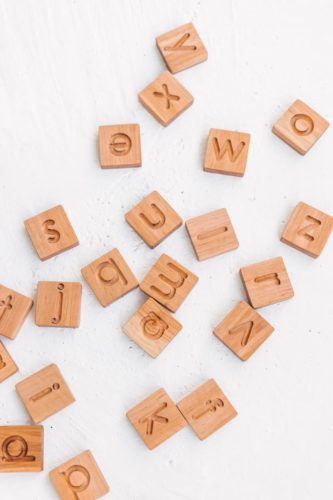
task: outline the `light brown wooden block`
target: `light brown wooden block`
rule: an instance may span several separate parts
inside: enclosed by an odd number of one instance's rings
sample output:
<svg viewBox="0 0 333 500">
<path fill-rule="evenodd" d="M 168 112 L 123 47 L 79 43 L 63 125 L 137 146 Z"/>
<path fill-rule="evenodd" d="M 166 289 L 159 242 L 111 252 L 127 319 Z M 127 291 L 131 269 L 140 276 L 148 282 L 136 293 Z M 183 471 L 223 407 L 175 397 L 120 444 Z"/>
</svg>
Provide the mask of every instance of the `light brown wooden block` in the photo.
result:
<svg viewBox="0 0 333 500">
<path fill-rule="evenodd" d="M 170 123 L 190 106 L 193 102 L 193 97 L 167 70 L 161 74 L 150 84 L 139 93 L 139 100 L 142 104 L 162 125 L 166 126 Z"/>
<path fill-rule="evenodd" d="M 302 202 L 300 202 L 295 208 L 281 236 L 281 241 L 313 257 L 318 257 L 323 250 L 332 231 L 333 225 L 333 218 L 329 215 L 322 212 L 313 207 Z"/>
<path fill-rule="evenodd" d="M 204 170 L 208 172 L 237 176 L 244 176 L 247 161 L 250 138 L 250 134 L 217 129 L 210 129 L 209 135 L 208 137 L 204 162 Z"/>
<path fill-rule="evenodd" d="M 143 304 L 123 327 L 123 331 L 144 350 L 151 356 L 155 358 L 162 352 L 169 343 L 179 332 L 183 326 L 175 319 L 162 307 L 153 299 L 150 298 Z"/>
<path fill-rule="evenodd" d="M 198 260 L 201 261 L 224 253 L 236 249 L 239 245 L 238 240 L 226 209 L 219 209 L 214 211 L 191 219 L 186 222 L 186 227 Z"/>
<path fill-rule="evenodd" d="M 29 298 L 17 292 L 2 285 L 0 285 L 0 335 L 4 336 L 10 339 L 14 339 L 17 335 L 23 323 L 31 309 L 34 302 Z"/>
<path fill-rule="evenodd" d="M 0 472 L 38 472 L 43 470 L 43 426 L 0 426 Z"/>
<path fill-rule="evenodd" d="M 104 477 L 91 452 L 87 450 L 50 471 L 49 476 L 61 499 L 62 500 L 94 500 L 103 496 L 109 492 L 109 487 Z"/>
<path fill-rule="evenodd" d="M 51 364 L 16 384 L 16 389 L 34 423 L 39 423 L 54 414 L 63 409 L 75 401 L 73 396 L 59 369 L 55 364 Z"/>
<path fill-rule="evenodd" d="M 175 312 L 183 302 L 194 286 L 198 282 L 198 277 L 191 272 L 176 261 L 165 254 L 163 254 L 148 273 L 140 285 L 141 290 L 155 299 L 170 310 Z"/>
<path fill-rule="evenodd" d="M 88 265 L 81 270 L 83 276 L 91 288 L 101 305 L 105 307 L 132 290 L 139 286 L 138 281 L 117 249 L 113 249 Z"/>
<path fill-rule="evenodd" d="M 293 289 L 285 266 L 282 258 L 278 257 L 272 259 L 244 267 L 240 269 L 240 274 L 248 297 L 251 304 L 254 308 L 258 308 L 292 298 L 294 295 Z"/>
<path fill-rule="evenodd" d="M 77 328 L 80 323 L 80 315 L 82 288 L 81 284 L 77 282 L 58 282 L 38 281 L 36 300 L 35 321 L 38 326 L 63 327 Z"/>
<path fill-rule="evenodd" d="M 156 38 L 156 43 L 169 70 L 173 73 L 178 72 L 202 62 L 206 60 L 208 56 L 207 51 L 195 28 L 191 22 L 161 35 Z"/>
<path fill-rule="evenodd" d="M 38 255 L 42 261 L 57 255 L 78 245 L 79 243 L 78 239 L 70 222 L 62 206 L 59 205 L 28 219 L 24 223 L 26 229 Z"/>
<path fill-rule="evenodd" d="M 326 130 L 329 126 L 329 122 L 300 100 L 296 100 L 274 125 L 272 131 L 276 135 L 292 147 L 298 152 L 303 155 L 310 149 Z"/>
<path fill-rule="evenodd" d="M 124 124 L 120 125 L 99 126 L 99 155 L 101 167 L 105 169 L 112 168 L 135 167 L 141 167 L 140 125 L 137 124 Z"/>
<path fill-rule="evenodd" d="M 153 449 L 172 436 L 186 426 L 186 421 L 181 413 L 165 391 L 164 389 L 160 389 L 127 412 L 127 416 L 131 423 L 139 434 L 149 449 Z"/>
<path fill-rule="evenodd" d="M 154 248 L 163 240 L 174 231 L 181 226 L 182 222 L 181 218 L 158 192 L 154 191 L 147 196 L 137 205 L 125 214 L 125 219 L 150 248 Z"/>
<path fill-rule="evenodd" d="M 241 300 L 232 310 L 213 330 L 215 335 L 242 360 L 246 361 L 270 335 L 275 329 L 249 305 L 245 302 Z"/>
<path fill-rule="evenodd" d="M 0 383 L 2 382 L 12 375 L 18 371 L 18 368 L 16 364 L 10 355 L 8 351 L 2 342 L 0 340 Z"/>
<path fill-rule="evenodd" d="M 237 412 L 215 381 L 216 380 L 210 379 L 183 399 L 177 405 L 183 415 L 198 437 L 203 440 L 223 426 L 232 419 L 237 416 Z"/>
</svg>

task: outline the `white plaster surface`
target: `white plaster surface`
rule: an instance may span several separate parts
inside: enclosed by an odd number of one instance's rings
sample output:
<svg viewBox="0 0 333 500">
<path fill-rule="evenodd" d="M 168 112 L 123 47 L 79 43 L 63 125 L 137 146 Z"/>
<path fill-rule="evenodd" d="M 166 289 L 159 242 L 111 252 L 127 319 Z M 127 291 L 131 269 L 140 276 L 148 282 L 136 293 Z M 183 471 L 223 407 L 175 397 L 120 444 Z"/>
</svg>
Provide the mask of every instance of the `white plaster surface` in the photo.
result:
<svg viewBox="0 0 333 500">
<path fill-rule="evenodd" d="M 113 247 L 118 247 L 140 280 L 163 251 L 171 255 L 199 275 L 199 282 L 176 314 L 184 329 L 159 357 L 153 360 L 123 334 L 120 327 L 146 298 L 138 289 L 104 310 L 84 283 L 81 324 L 78 330 L 38 328 L 30 315 L 15 342 L 4 341 L 21 370 L 0 386 L 0 424 L 29 424 L 29 418 L 15 391 L 15 383 L 53 361 L 58 364 L 76 397 L 76 403 L 45 421 L 45 471 L 38 474 L 3 474 L 0 478 L 0 500 L 52 500 L 58 498 L 48 479 L 48 471 L 87 448 L 91 449 L 110 485 L 110 500 L 330 500 L 333 495 L 333 393 L 332 388 L 333 316 L 332 238 L 317 261 L 279 242 L 279 236 L 295 204 L 301 200 L 332 214 L 333 159 L 331 127 L 304 158 L 271 134 L 272 124 L 296 97 L 302 99 L 328 119 L 333 121 L 332 4 L 330 0 L 189 1 L 31 0 L 0 0 L 0 259 L 0 282 L 33 297 L 38 280 L 81 280 L 80 268 Z M 237 409 L 240 416 L 202 443 L 188 427 L 154 451 L 148 451 L 125 417 L 126 411 L 160 386 L 176 401 L 210 377 L 215 377 Z M 244 294 L 238 273 L 240 266 L 279 255 L 284 257 L 295 291 L 295 299 L 261 310 L 276 332 L 248 362 L 243 363 L 212 335 L 212 329 Z M 124 213 L 153 189 L 160 191 L 184 219 L 222 207 L 228 209 L 240 242 L 238 250 L 199 264 L 183 227 L 151 251 L 124 221 Z M 137 93 L 165 68 L 154 41 L 156 35 L 193 20 L 209 51 L 208 61 L 176 75 L 194 96 L 195 104 L 165 130 L 138 104 Z M 23 220 L 59 203 L 63 204 L 79 236 L 80 246 L 44 263 L 38 259 L 25 232 Z M 202 164 L 207 134 L 210 127 L 246 131 L 252 135 L 246 175 L 242 179 L 203 173 Z M 96 144 L 99 124 L 140 122 L 142 135 L 143 168 L 105 171 L 99 167 Z"/>
</svg>

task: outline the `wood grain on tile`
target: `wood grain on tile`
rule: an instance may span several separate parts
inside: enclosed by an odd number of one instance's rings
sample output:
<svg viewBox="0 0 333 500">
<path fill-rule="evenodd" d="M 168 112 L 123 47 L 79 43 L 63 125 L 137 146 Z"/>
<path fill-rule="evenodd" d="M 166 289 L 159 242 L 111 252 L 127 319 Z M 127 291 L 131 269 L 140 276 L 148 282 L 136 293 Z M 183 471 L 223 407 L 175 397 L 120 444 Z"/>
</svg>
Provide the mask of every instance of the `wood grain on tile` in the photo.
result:
<svg viewBox="0 0 333 500">
<path fill-rule="evenodd" d="M 237 176 L 243 176 L 245 172 L 248 154 L 250 139 L 250 135 L 251 134 L 218 129 L 210 129 L 209 135 L 208 137 L 204 162 L 204 170 L 208 172 Z"/>
<path fill-rule="evenodd" d="M 0 340 L 0 383 L 2 382 L 18 371 L 18 368 L 8 351 L 2 342 Z"/>
<path fill-rule="evenodd" d="M 12 340 L 16 337 L 23 323 L 31 309 L 33 304 L 33 300 L 13 290 L 2 285 L 0 285 L 0 335 L 4 336 Z"/>
<path fill-rule="evenodd" d="M 61 327 L 77 328 L 80 323 L 80 315 L 81 303 L 82 287 L 79 282 L 62 282 L 38 281 L 36 300 L 35 321 L 38 326 Z"/>
<path fill-rule="evenodd" d="M 130 167 L 141 167 L 141 153 L 140 130 L 140 126 L 137 124 L 124 124 L 120 125 L 115 125 L 99 126 L 99 152 L 100 164 L 103 169 Z"/>
<path fill-rule="evenodd" d="M 0 472 L 38 472 L 43 470 L 43 426 L 38 425 L 34 426 L 0 426 Z"/>
</svg>

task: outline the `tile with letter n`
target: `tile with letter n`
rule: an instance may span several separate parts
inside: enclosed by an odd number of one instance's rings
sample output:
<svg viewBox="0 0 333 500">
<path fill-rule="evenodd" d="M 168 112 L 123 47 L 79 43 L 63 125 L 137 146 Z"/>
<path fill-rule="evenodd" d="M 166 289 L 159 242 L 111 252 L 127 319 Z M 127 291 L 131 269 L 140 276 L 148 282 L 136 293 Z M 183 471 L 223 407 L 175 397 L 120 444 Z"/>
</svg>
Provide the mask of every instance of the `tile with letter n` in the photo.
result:
<svg viewBox="0 0 333 500">
<path fill-rule="evenodd" d="M 217 129 L 210 129 L 206 149 L 204 161 L 204 170 L 208 172 L 237 176 L 244 176 L 247 161 L 250 139 L 250 134 Z"/>
<path fill-rule="evenodd" d="M 0 383 L 2 382 L 18 371 L 18 368 L 8 351 L 2 342 L 0 340 Z"/>
<path fill-rule="evenodd" d="M 0 335 L 4 336 L 12 340 L 16 337 L 21 327 L 32 307 L 33 303 L 32 299 L 0 284 Z"/>
<path fill-rule="evenodd" d="M 99 127 L 99 152 L 100 164 L 103 169 L 130 167 L 141 167 L 141 161 L 140 127 L 138 124 L 123 124 L 121 125 L 108 125 Z"/>
<path fill-rule="evenodd" d="M 80 322 L 80 313 L 81 305 L 82 285 L 78 282 L 62 282 L 40 281 L 37 286 L 36 304 L 35 313 L 35 321 L 38 326 L 78 328 Z"/>
<path fill-rule="evenodd" d="M 43 470 L 43 457 L 44 453 L 43 444 L 43 426 L 35 425 L 26 425 L 22 426 L 0 426 L 0 472 L 39 472 Z"/>
</svg>

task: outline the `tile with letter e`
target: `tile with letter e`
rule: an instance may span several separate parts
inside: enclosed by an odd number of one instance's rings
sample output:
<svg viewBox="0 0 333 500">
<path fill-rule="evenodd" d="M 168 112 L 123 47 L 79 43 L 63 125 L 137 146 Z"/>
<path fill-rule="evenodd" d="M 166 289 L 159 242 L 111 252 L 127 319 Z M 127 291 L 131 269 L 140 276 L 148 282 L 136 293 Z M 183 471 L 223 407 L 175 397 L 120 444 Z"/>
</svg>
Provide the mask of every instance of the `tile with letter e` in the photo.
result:
<svg viewBox="0 0 333 500">
<path fill-rule="evenodd" d="M 77 282 L 62 282 L 40 281 L 37 286 L 36 304 L 35 311 L 35 321 L 37 326 L 62 327 L 77 328 L 80 323 L 80 315 L 82 288 L 81 284 Z"/>
<path fill-rule="evenodd" d="M 0 426 L 0 472 L 38 472 L 43 470 L 43 426 L 35 425 L 37 426 L 30 425 L 28 426 Z"/>
<path fill-rule="evenodd" d="M 0 383 L 2 382 L 18 371 L 18 368 L 8 351 L 2 342 L 0 340 Z"/>
<path fill-rule="evenodd" d="M 204 170 L 208 172 L 237 176 L 243 176 L 245 172 L 248 154 L 250 139 L 250 135 L 251 134 L 218 129 L 210 129 L 206 149 L 204 161 Z"/>
<path fill-rule="evenodd" d="M 0 285 L 0 335 L 4 336 L 12 340 L 16 337 L 23 323 L 31 309 L 33 304 L 33 300 L 13 290 L 2 285 Z"/>
<path fill-rule="evenodd" d="M 124 124 L 120 125 L 99 126 L 99 152 L 100 164 L 103 169 L 131 167 L 141 167 L 141 161 L 140 126 L 137 124 Z"/>
</svg>

